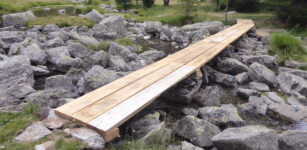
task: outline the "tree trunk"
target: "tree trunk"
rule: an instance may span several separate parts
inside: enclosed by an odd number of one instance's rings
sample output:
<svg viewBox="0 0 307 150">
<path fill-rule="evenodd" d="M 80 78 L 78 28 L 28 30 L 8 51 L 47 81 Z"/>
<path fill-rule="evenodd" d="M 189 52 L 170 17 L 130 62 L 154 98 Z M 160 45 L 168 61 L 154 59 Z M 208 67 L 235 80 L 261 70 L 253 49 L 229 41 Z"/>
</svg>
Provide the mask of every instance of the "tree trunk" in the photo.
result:
<svg viewBox="0 0 307 150">
<path fill-rule="evenodd" d="M 164 6 L 169 6 L 169 4 L 170 0 L 163 0 L 164 4 Z"/>
</svg>

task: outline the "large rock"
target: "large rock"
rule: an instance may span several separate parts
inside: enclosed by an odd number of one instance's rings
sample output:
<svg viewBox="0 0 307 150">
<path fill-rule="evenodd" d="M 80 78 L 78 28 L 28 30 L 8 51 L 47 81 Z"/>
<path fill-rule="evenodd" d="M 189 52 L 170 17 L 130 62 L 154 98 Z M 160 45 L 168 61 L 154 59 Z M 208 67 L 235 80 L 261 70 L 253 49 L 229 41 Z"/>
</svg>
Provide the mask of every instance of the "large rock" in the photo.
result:
<svg viewBox="0 0 307 150">
<path fill-rule="evenodd" d="M 264 94 L 274 102 L 277 103 L 285 103 L 285 101 L 282 97 L 278 96 L 275 92 L 267 92 Z"/>
<path fill-rule="evenodd" d="M 48 117 L 44 120 L 42 121 L 45 126 L 50 129 L 57 129 L 63 127 L 63 125 L 68 121 L 60 117 L 55 114 L 54 109 L 50 109 L 49 112 Z"/>
<path fill-rule="evenodd" d="M 112 15 L 114 16 L 110 16 L 104 19 L 98 24 L 93 27 L 94 35 L 94 36 L 98 38 L 109 39 L 113 39 L 122 37 L 126 34 L 127 30 L 124 24 L 124 20 L 125 21 L 123 17 L 118 15 Z"/>
<path fill-rule="evenodd" d="M 209 31 L 211 35 L 216 33 L 224 29 L 224 24 L 222 22 L 218 21 L 203 21 L 205 22 L 198 23 L 187 25 L 184 26 L 179 29 L 183 30 L 185 32 L 189 31 L 202 30 L 200 29 L 204 30 L 204 29 Z"/>
<path fill-rule="evenodd" d="M 251 89 L 239 88 L 237 90 L 237 95 L 243 98 L 249 98 L 251 96 L 259 96 L 262 94 L 256 90 Z"/>
<path fill-rule="evenodd" d="M 234 77 L 234 76 L 222 73 L 219 72 L 209 67 L 203 67 L 202 70 L 203 72 L 207 72 L 209 75 L 209 79 L 215 83 L 229 87 L 234 87 L 236 85 L 236 81 Z M 207 71 L 204 71 L 205 70 Z"/>
<path fill-rule="evenodd" d="M 152 130 L 153 130 L 159 126 L 160 124 L 160 119 L 159 121 L 160 115 L 158 112 L 153 112 L 155 113 L 148 114 L 135 121 L 133 121 L 130 125 L 132 131 L 132 135 L 137 139 L 139 139 L 143 137 L 147 134 Z"/>
<path fill-rule="evenodd" d="M 227 127 L 240 126 L 244 124 L 244 120 L 240 117 L 236 108 L 231 104 L 225 104 L 220 107 L 207 107 L 199 108 L 199 113 L 202 119 L 206 120 L 218 126 L 223 127 Z"/>
<path fill-rule="evenodd" d="M 293 94 L 298 93 L 306 97 L 307 97 L 307 81 L 300 77 L 292 74 L 286 73 L 281 73 L 277 76 L 277 80 L 279 84 L 280 89 L 284 92 L 288 94 Z"/>
<path fill-rule="evenodd" d="M 69 34 L 71 38 L 79 41 L 83 44 L 88 45 L 95 45 L 95 46 L 99 45 L 99 41 L 97 40 L 93 37 L 82 35 L 81 35 L 76 32 L 73 31 L 69 32 Z"/>
<path fill-rule="evenodd" d="M 62 46 L 64 45 L 64 41 L 59 37 L 57 37 L 55 38 L 50 40 L 46 42 L 46 46 L 50 48 L 52 48 Z"/>
<path fill-rule="evenodd" d="M 177 134 L 187 139 L 192 143 L 198 146 L 203 147 L 210 146 L 212 145 L 211 138 L 215 135 L 219 133 L 220 133 L 220 131 L 218 127 L 214 125 L 207 121 L 199 119 L 193 116 L 187 116 L 179 120 L 175 123 L 174 130 Z"/>
<path fill-rule="evenodd" d="M 283 67 L 279 67 L 278 70 L 279 73 L 287 73 L 295 75 L 305 79 L 306 81 L 307 79 L 307 71 L 302 70 L 298 69 L 295 69 Z"/>
<path fill-rule="evenodd" d="M 225 130 L 219 134 L 214 136 L 212 139 L 212 141 L 215 147 L 216 147 L 220 150 L 278 150 L 278 140 L 277 135 L 275 131 L 262 126 L 244 126 L 246 127 L 234 128 L 229 128 Z"/>
<path fill-rule="evenodd" d="M 278 136 L 279 140 L 279 149 L 282 150 L 307 150 L 307 131 L 291 130 L 283 133 Z"/>
<path fill-rule="evenodd" d="M 107 52 L 103 51 L 100 51 L 96 52 L 87 57 L 86 57 L 82 60 L 84 61 L 82 67 L 83 69 L 87 71 L 91 69 L 93 66 L 98 65 L 105 67 L 107 67 L 108 63 L 109 55 Z"/>
<path fill-rule="evenodd" d="M 57 70 L 64 72 L 65 72 L 70 69 L 68 68 L 74 67 L 78 67 L 82 64 L 81 59 L 77 58 L 73 58 L 70 56 L 68 48 L 65 46 L 61 47 L 58 47 L 49 49 L 46 51 L 47 55 L 47 60 L 54 65 L 55 65 Z"/>
<path fill-rule="evenodd" d="M 202 82 L 202 76 L 201 76 L 196 73 L 195 73 L 186 79 L 182 81 L 165 92 L 164 93 L 163 95 L 167 100 L 175 102 L 186 103 L 190 103 L 193 97 L 199 90 L 201 86 Z"/>
<path fill-rule="evenodd" d="M 263 92 L 267 92 L 270 91 L 269 85 L 268 87 L 266 84 L 262 83 L 254 82 L 250 82 L 249 85 L 250 88 L 256 90 Z"/>
<path fill-rule="evenodd" d="M 131 53 L 129 49 L 125 47 L 114 42 L 110 42 L 110 46 L 108 52 L 109 55 L 118 55 L 122 57 L 125 61 L 126 62 L 130 61 L 129 60 L 128 55 Z"/>
<path fill-rule="evenodd" d="M 256 62 L 255 62 L 251 65 L 250 66 L 250 70 L 248 72 L 249 76 L 252 80 L 268 84 L 271 87 L 276 87 L 278 85 L 275 74 L 273 71 L 262 65 Z"/>
<path fill-rule="evenodd" d="M 248 73 L 246 72 L 242 72 L 244 73 L 237 74 L 235 77 L 235 81 L 240 84 L 242 84 L 246 82 L 248 82 L 249 78 Z"/>
<path fill-rule="evenodd" d="M 46 66 L 32 66 L 32 71 L 33 69 L 34 76 L 40 76 L 47 75 L 51 73 Z"/>
<path fill-rule="evenodd" d="M 91 51 L 87 50 L 85 46 L 80 43 L 74 42 L 68 42 L 68 46 L 67 46 L 70 53 L 73 57 L 82 58 L 88 57 L 88 56 L 92 54 Z"/>
<path fill-rule="evenodd" d="M 57 76 L 53 76 L 46 78 L 45 83 L 45 89 L 59 89 L 66 90 L 72 92 L 74 91 L 73 87 L 73 83 L 72 79 L 64 75 L 55 75 Z"/>
<path fill-rule="evenodd" d="M 49 24 L 45 26 L 42 30 L 43 33 L 47 33 L 56 32 L 60 31 L 60 29 L 57 25 L 53 24 Z"/>
<path fill-rule="evenodd" d="M 37 141 L 46 136 L 52 133 L 49 129 L 44 126 L 43 123 L 39 122 L 37 122 L 27 127 L 24 132 L 19 135 L 13 139 L 15 140 L 13 141 L 22 142 L 30 142 Z"/>
<path fill-rule="evenodd" d="M 218 70 L 222 72 L 227 73 L 234 75 L 245 72 L 247 72 L 249 68 L 245 65 L 239 61 L 235 59 L 231 58 L 227 58 L 219 62 L 217 68 L 218 66 Z"/>
<path fill-rule="evenodd" d="M 120 77 L 114 71 L 105 69 L 103 67 L 96 65 L 98 66 L 93 66 L 84 76 L 86 92 L 89 92 L 98 88 L 111 82 L 115 80 Z"/>
<path fill-rule="evenodd" d="M 85 73 L 86 73 L 85 71 L 81 69 L 71 68 L 66 74 L 66 76 L 72 79 L 73 83 L 76 83 L 77 81 L 83 77 L 84 77 Z"/>
<path fill-rule="evenodd" d="M 256 62 L 263 65 L 271 67 L 273 66 L 277 66 L 277 61 L 278 57 L 277 56 L 261 55 L 241 55 L 243 56 L 239 56 L 239 60 L 246 64 L 250 65 L 255 62 Z"/>
<path fill-rule="evenodd" d="M 41 49 L 39 45 L 35 43 L 32 44 L 28 46 L 24 49 L 22 49 L 20 54 L 25 56 L 29 58 L 34 64 L 43 65 L 46 63 L 47 59 L 46 57 L 47 57 L 46 53 L 42 50 Z"/>
<path fill-rule="evenodd" d="M 27 12 L 18 13 L 3 15 L 3 25 L 4 27 L 11 26 L 20 27 L 25 26 L 25 25 L 28 21 L 32 21 L 36 19 L 36 18 L 32 11 L 25 11 Z"/>
<path fill-rule="evenodd" d="M 153 50 L 149 50 L 144 52 L 140 54 L 139 53 L 139 57 L 145 60 L 147 64 L 153 63 L 154 62 L 160 59 L 161 59 L 166 56 L 166 53 L 163 51 Z"/>
<path fill-rule="evenodd" d="M 68 134 L 69 134 L 73 137 L 78 139 L 88 144 L 89 148 L 96 149 L 104 149 L 106 143 L 104 138 L 98 133 L 93 130 L 86 128 L 68 128 L 63 131 Z"/>
<path fill-rule="evenodd" d="M 204 89 L 201 89 L 193 98 L 199 105 L 204 106 L 218 106 L 220 104 L 221 98 L 222 98 L 226 97 L 226 93 L 224 91 L 221 87 L 217 85 L 218 86 L 208 86 Z"/>
<path fill-rule="evenodd" d="M 120 56 L 116 55 L 115 56 L 111 55 L 109 59 L 109 63 L 108 61 L 109 66 L 113 68 L 118 71 L 126 71 L 126 72 L 131 70 L 131 66 L 126 63 Z"/>
<path fill-rule="evenodd" d="M 278 116 L 279 116 L 280 119 L 283 119 L 294 123 L 297 122 L 307 122 L 307 110 L 306 108 L 302 108 L 294 107 L 290 105 L 283 103 L 271 103 L 268 108 L 271 111 Z"/>
<path fill-rule="evenodd" d="M 144 22 L 144 28 L 145 32 L 150 33 L 158 33 L 160 31 L 162 26 L 161 22 L 158 22 L 151 21 L 147 22 Z"/>
<path fill-rule="evenodd" d="M 99 12 L 95 9 L 92 10 L 92 11 L 83 16 L 84 17 L 88 18 L 97 22 L 98 23 L 104 19 L 106 17 L 103 15 L 99 13 L 101 12 Z"/>
<path fill-rule="evenodd" d="M 24 31 L 3 31 L 1 32 L 0 33 L 0 39 L 2 42 L 10 44 L 22 42 L 25 39 L 26 35 Z"/>
<path fill-rule="evenodd" d="M 170 142 L 171 138 L 171 130 L 166 128 L 165 126 L 165 122 L 163 122 L 155 126 L 155 128 L 153 129 L 145 135 L 145 136 L 138 140 L 140 142 L 145 145 L 156 144 L 165 144 Z"/>
<path fill-rule="evenodd" d="M 45 142 L 41 144 L 35 146 L 34 149 L 35 150 L 52 150 L 54 146 L 55 142 L 53 141 L 47 141 L 49 142 Z"/>
<path fill-rule="evenodd" d="M 239 110 L 246 113 L 257 115 L 265 115 L 267 111 L 268 107 L 268 102 L 270 102 L 271 101 L 266 98 L 268 97 L 262 96 L 261 97 L 255 96 L 250 96 L 248 102 L 249 103 L 246 103 L 239 105 Z"/>
</svg>

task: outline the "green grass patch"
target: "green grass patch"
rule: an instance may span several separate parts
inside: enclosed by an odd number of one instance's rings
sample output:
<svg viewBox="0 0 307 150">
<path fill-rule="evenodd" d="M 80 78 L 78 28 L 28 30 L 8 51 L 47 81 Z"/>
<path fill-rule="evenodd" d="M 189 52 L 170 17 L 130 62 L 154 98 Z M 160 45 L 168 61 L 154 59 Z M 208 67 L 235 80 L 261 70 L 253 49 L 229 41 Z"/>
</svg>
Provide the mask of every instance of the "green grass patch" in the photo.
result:
<svg viewBox="0 0 307 150">
<path fill-rule="evenodd" d="M 81 14 L 85 14 L 93 10 L 94 9 L 95 9 L 102 14 L 106 13 L 105 12 L 104 10 L 97 5 L 88 5 L 90 6 L 80 7 L 76 7 L 75 9 L 75 13 L 76 15 Z"/>
<path fill-rule="evenodd" d="M 270 47 L 269 54 L 276 55 L 278 55 L 280 58 L 280 62 L 284 62 L 286 60 L 294 60 L 303 62 L 307 62 L 307 54 L 306 50 L 303 45 L 303 41 L 289 34 L 290 33 L 273 33 L 271 36 L 269 43 L 270 43 Z"/>
<path fill-rule="evenodd" d="M 86 145 L 78 140 L 70 139 L 59 138 L 55 143 L 54 148 L 56 150 L 76 150 L 80 149 L 80 148 L 85 146 Z"/>
<path fill-rule="evenodd" d="M 115 42 L 121 45 L 126 46 L 130 46 L 134 43 L 133 42 L 130 38 L 119 38 L 115 40 Z"/>
<path fill-rule="evenodd" d="M 101 51 L 99 50 L 108 51 L 109 47 L 110 47 L 110 43 L 106 41 L 100 41 L 99 45 L 94 45 L 90 44 L 86 45 L 86 47 L 88 50 Z"/>
<path fill-rule="evenodd" d="M 55 24 L 60 27 L 78 26 L 85 26 L 92 27 L 96 24 L 95 21 L 85 18 L 74 16 L 58 15 L 60 16 L 56 16 L 40 17 L 36 18 L 35 20 L 27 23 L 27 26 L 30 27 L 34 25 L 38 25 L 43 26 L 50 24 Z"/>
</svg>

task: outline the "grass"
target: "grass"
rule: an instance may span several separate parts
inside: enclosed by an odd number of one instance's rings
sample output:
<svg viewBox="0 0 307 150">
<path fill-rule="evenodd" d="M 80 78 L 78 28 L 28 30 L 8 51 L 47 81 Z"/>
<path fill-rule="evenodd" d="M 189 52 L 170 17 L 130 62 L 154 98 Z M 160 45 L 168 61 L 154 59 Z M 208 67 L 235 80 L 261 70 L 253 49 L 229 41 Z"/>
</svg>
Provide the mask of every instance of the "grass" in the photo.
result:
<svg viewBox="0 0 307 150">
<path fill-rule="evenodd" d="M 119 38 L 115 40 L 115 42 L 121 45 L 126 46 L 130 46 L 134 43 L 133 42 L 130 38 Z"/>
<path fill-rule="evenodd" d="M 281 63 L 285 61 L 286 60 L 293 60 L 303 62 L 307 62 L 307 54 L 306 50 L 303 45 L 303 41 L 293 36 L 288 33 L 284 32 L 285 33 L 273 33 L 271 36 L 269 43 L 270 43 L 270 47 L 269 54 L 276 55 L 277 55 L 280 57 L 280 61 Z"/>
<path fill-rule="evenodd" d="M 57 150 L 76 150 L 81 149 L 79 148 L 86 146 L 83 143 L 78 140 L 70 139 L 60 138 L 55 142 L 54 149 Z"/>
<path fill-rule="evenodd" d="M 33 21 L 27 23 L 27 26 L 30 27 L 34 25 L 39 25 L 44 26 L 48 24 L 55 24 L 60 27 L 78 26 L 85 26 L 92 27 L 96 24 L 95 21 L 85 18 L 74 16 L 59 15 L 57 16 L 39 17 L 38 17 Z"/>
<path fill-rule="evenodd" d="M 129 141 L 129 143 L 122 145 L 119 147 L 114 147 L 112 146 L 108 149 L 111 150 L 165 150 L 167 149 L 167 145 L 155 144 L 146 144 L 146 145 L 141 143 L 134 140 L 130 140 L 132 141 Z"/>
<path fill-rule="evenodd" d="M 104 51 L 108 51 L 110 44 L 109 42 L 105 41 L 99 41 L 101 42 L 97 45 L 94 45 L 90 44 L 86 45 L 86 48 L 90 50 L 98 51 L 103 50 Z"/>
</svg>

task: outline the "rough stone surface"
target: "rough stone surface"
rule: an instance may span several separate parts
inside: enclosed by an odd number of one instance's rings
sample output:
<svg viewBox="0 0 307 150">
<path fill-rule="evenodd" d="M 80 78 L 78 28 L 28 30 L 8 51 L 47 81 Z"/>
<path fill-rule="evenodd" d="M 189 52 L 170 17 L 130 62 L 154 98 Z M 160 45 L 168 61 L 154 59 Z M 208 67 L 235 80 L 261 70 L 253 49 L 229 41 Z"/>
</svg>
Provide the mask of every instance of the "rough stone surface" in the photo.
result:
<svg viewBox="0 0 307 150">
<path fill-rule="evenodd" d="M 307 97 L 307 81 L 300 77 L 292 74 L 286 73 L 281 73 L 277 76 L 277 80 L 279 84 L 280 89 L 284 92 L 288 94 L 291 94 L 298 93 L 306 97 Z"/>
<path fill-rule="evenodd" d="M 62 75 L 55 75 L 57 76 L 53 76 L 46 78 L 45 85 L 45 89 L 60 89 L 70 91 L 72 92 L 73 90 L 73 86 L 72 79 L 67 77 L 68 76 Z"/>
<path fill-rule="evenodd" d="M 220 150 L 240 150 L 238 149 L 247 150 L 278 150 L 278 139 L 275 131 L 262 126 L 244 126 L 246 127 L 234 128 L 229 128 L 217 135 L 212 138 L 212 141 L 215 147 L 216 147 Z"/>
<path fill-rule="evenodd" d="M 240 117 L 236 108 L 231 104 L 225 104 L 220 107 L 205 107 L 199 108 L 199 112 L 202 119 L 206 120 L 218 126 L 223 127 L 240 126 L 244 124 L 244 120 Z"/>
<path fill-rule="evenodd" d="M 158 22 L 151 21 L 147 22 L 144 22 L 144 28 L 145 32 L 150 33 L 156 33 L 160 31 L 162 29 L 160 29 L 162 26 L 161 22 Z"/>
<path fill-rule="evenodd" d="M 219 62 L 217 68 L 218 66 L 218 70 L 224 73 L 228 73 L 234 75 L 245 72 L 247 72 L 249 68 L 245 65 L 239 61 L 235 59 L 231 58 L 227 58 Z"/>
<path fill-rule="evenodd" d="M 220 133 L 220 131 L 218 127 L 214 125 L 207 121 L 199 119 L 193 116 L 187 116 L 179 120 L 175 123 L 174 130 L 177 134 L 187 139 L 192 143 L 196 145 L 201 147 L 210 146 L 212 145 L 211 138 L 215 135 L 219 133 Z"/>
<path fill-rule="evenodd" d="M 86 128 L 68 128 L 64 130 L 64 132 L 71 135 L 71 136 L 80 140 L 87 143 L 89 147 L 89 148 L 98 149 L 103 149 L 105 147 L 105 143 L 106 143 L 104 139 L 100 134 L 93 130 Z"/>
<path fill-rule="evenodd" d="M 55 129 L 62 128 L 65 123 L 68 121 L 60 117 L 55 114 L 54 109 L 50 109 L 49 112 L 48 117 L 44 120 L 42 121 L 45 126 L 50 129 Z"/>
<path fill-rule="evenodd" d="M 242 97 L 245 98 L 249 98 L 251 96 L 260 96 L 261 93 L 257 91 L 252 89 L 238 88 L 237 91 L 237 95 Z"/>
<path fill-rule="evenodd" d="M 235 76 L 235 80 L 237 83 L 242 84 L 248 82 L 249 78 L 249 76 L 247 72 L 243 72 L 243 73 L 238 74 Z"/>
<path fill-rule="evenodd" d="M 13 139 L 15 140 L 13 141 L 22 142 L 26 142 L 37 141 L 42 138 L 46 136 L 47 135 L 51 134 L 52 132 L 44 126 L 41 122 L 37 122 L 27 127 L 24 132 L 19 135 Z"/>
<path fill-rule="evenodd" d="M 261 82 L 267 84 L 271 87 L 276 87 L 278 84 L 276 78 L 275 73 L 266 67 L 256 62 L 255 62 L 251 65 L 250 66 L 250 70 L 248 72 L 250 78 L 255 81 Z"/>
<path fill-rule="evenodd" d="M 302 108 L 302 109 L 295 107 L 293 107 L 290 105 L 282 103 L 273 103 L 269 105 L 268 109 L 273 112 L 277 115 L 282 119 L 293 122 L 307 122 L 307 109 Z"/>
<path fill-rule="evenodd" d="M 282 97 L 278 96 L 275 92 L 266 92 L 265 95 L 270 98 L 273 102 L 278 103 L 285 103 L 285 101 Z"/>
<path fill-rule="evenodd" d="M 79 41 L 83 44 L 88 45 L 97 45 L 95 46 L 99 45 L 99 41 L 97 40 L 93 37 L 81 35 L 76 32 L 71 31 L 70 33 L 69 31 L 69 34 L 71 38 Z"/>
<path fill-rule="evenodd" d="M 122 16 L 118 15 L 113 15 L 104 19 L 98 24 L 93 27 L 94 35 L 94 36 L 98 38 L 109 39 L 113 39 L 122 37 L 126 35 L 127 30 L 124 24 L 124 19 Z"/>
<path fill-rule="evenodd" d="M 267 92 L 270 91 L 269 85 L 268 87 L 266 84 L 262 83 L 254 82 L 250 82 L 249 85 L 250 88 L 256 90 L 263 92 Z"/>
<path fill-rule="evenodd" d="M 204 106 L 218 106 L 220 103 L 221 98 L 226 97 L 226 93 L 224 91 L 221 87 L 217 85 L 218 86 L 207 86 L 205 89 L 201 89 L 193 98 L 199 105 Z"/>
<path fill-rule="evenodd" d="M 265 115 L 267 111 L 268 107 L 267 101 L 266 101 L 265 97 L 261 96 L 263 97 L 254 96 L 250 96 L 248 102 L 249 103 L 246 103 L 239 105 L 239 109 L 244 112 L 247 113 L 257 115 Z"/>
<path fill-rule="evenodd" d="M 272 66 L 277 66 L 277 61 L 278 57 L 277 56 L 261 55 L 242 55 L 244 56 L 239 56 L 239 60 L 240 60 L 244 63 L 248 65 L 250 65 L 255 62 L 256 62 L 265 66 L 271 67 Z"/>
<path fill-rule="evenodd" d="M 279 73 L 286 73 L 284 72 L 298 76 L 305 79 L 306 81 L 307 79 L 307 71 L 302 70 L 298 69 L 295 69 L 283 67 L 279 67 L 278 70 Z"/>
<path fill-rule="evenodd" d="M 80 43 L 76 42 L 68 42 L 68 47 L 67 45 L 70 55 L 71 53 L 71 56 L 80 58 L 84 58 L 87 57 L 92 54 L 89 50 L 87 50 L 85 46 Z"/>
<path fill-rule="evenodd" d="M 199 111 L 195 109 L 191 108 L 185 108 L 181 111 L 185 114 L 184 115 L 188 116 L 189 115 L 197 117 L 199 113 Z"/>
<path fill-rule="evenodd" d="M 49 142 L 45 142 L 41 144 L 35 146 L 34 149 L 35 150 L 53 150 L 53 149 L 55 142 L 53 141 L 47 141 Z"/>
<path fill-rule="evenodd" d="M 307 150 L 307 131 L 291 130 L 283 133 L 278 136 L 279 140 L 279 149 L 282 150 Z"/>
<path fill-rule="evenodd" d="M 201 148 L 190 143 L 186 141 L 182 141 L 181 144 L 181 150 L 205 150 Z"/>
<path fill-rule="evenodd" d="M 20 27 L 25 26 L 25 24 L 26 22 L 35 20 L 36 17 L 35 16 L 32 11 L 25 11 L 27 12 L 18 13 L 3 15 L 2 20 L 3 18 L 3 25 L 4 27 L 13 26 Z"/>
</svg>

